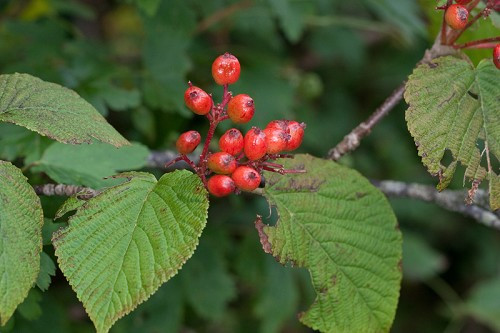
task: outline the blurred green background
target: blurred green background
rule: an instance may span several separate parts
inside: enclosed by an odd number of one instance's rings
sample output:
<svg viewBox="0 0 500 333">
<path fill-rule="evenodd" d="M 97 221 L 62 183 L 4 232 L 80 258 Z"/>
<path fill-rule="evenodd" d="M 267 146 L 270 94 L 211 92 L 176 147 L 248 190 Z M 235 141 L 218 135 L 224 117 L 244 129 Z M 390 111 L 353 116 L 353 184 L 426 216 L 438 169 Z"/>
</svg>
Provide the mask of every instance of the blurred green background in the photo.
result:
<svg viewBox="0 0 500 333">
<path fill-rule="evenodd" d="M 255 99 L 257 113 L 249 126 L 264 126 L 270 120 L 282 118 L 294 119 L 308 123 L 302 151 L 322 157 L 355 126 L 367 117 L 406 77 L 434 39 L 442 15 L 434 10 L 437 1 L 396 0 L 240 0 L 197 1 L 193 0 L 2 0 L 0 4 L 0 73 L 28 73 L 73 89 L 93 105 L 127 138 L 155 150 L 173 149 L 177 135 L 193 128 L 205 135 L 208 127 L 204 117 L 194 117 L 183 105 L 183 93 L 189 80 L 219 98 L 223 92 L 211 79 L 211 64 L 217 55 L 230 51 L 240 59 L 242 72 L 239 82 L 230 88 L 235 93 L 247 93 Z M 118 321 L 112 329 L 113 333 L 142 332 L 311 332 L 297 321 L 296 314 L 306 309 L 315 297 L 306 270 L 281 266 L 261 250 L 253 223 L 256 214 L 269 215 L 268 205 L 261 197 L 242 195 L 211 200 L 208 224 L 198 249 L 179 274 L 131 314 Z M 457 214 L 447 212 L 433 205 L 406 199 L 391 200 L 404 235 L 404 277 L 399 305 L 392 332 L 500 332 L 500 233 Z M 405 104 L 401 103 L 374 130 L 357 151 L 340 160 L 370 178 L 435 184 L 436 180 L 427 174 L 418 157 L 404 120 Z M 47 292 L 35 287 L 2 332 L 94 332 L 93 326 L 61 273 L 58 269 Z M 34 183 L 50 182 L 46 169 L 31 168 L 31 163 L 40 159 L 52 142 L 17 126 L 0 124 L 0 158 L 14 161 Z M 47 220 L 44 229 L 47 270 L 53 270 L 54 257 L 49 232 L 65 223 Z M 463 39 L 494 36 L 498 31 L 489 19 L 482 21 Z M 52 217 L 63 199 L 42 197 L 46 217 Z M 469 54 L 474 62 L 490 54 L 481 51 Z M 457 174 L 451 188 L 462 188 L 462 176 Z M 218 136 L 232 124 L 223 124 L 218 131 Z M 162 170 L 149 170 L 161 174 Z"/>
</svg>

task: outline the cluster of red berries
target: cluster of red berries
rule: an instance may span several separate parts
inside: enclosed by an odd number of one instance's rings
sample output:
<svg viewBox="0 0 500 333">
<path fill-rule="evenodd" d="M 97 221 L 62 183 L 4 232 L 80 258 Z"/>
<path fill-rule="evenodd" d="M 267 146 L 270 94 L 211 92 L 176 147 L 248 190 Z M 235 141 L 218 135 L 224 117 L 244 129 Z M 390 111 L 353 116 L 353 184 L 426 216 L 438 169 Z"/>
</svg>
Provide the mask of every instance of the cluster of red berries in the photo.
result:
<svg viewBox="0 0 500 333">
<path fill-rule="evenodd" d="M 486 1 L 486 7 L 469 22 L 469 15 L 470 11 L 477 3 L 470 5 L 468 4 L 473 0 L 454 0 L 456 4 L 451 4 L 452 0 L 449 0 L 446 5 L 435 8 L 445 10 L 444 15 L 444 20 L 449 27 L 455 30 L 459 30 L 457 37 L 466 29 L 482 16 L 488 16 L 492 10 L 498 12 L 500 9 L 500 0 L 490 0 Z M 482 40 L 477 42 L 484 42 L 483 44 L 477 43 L 474 44 L 475 47 L 481 47 L 488 48 L 493 47 L 493 61 L 497 69 L 500 69 L 500 44 L 492 45 L 491 40 Z M 466 43 L 465 45 L 471 46 L 473 43 Z M 493 38 L 493 41 L 498 40 L 498 38 Z M 469 5 L 469 8 L 465 7 Z"/>
<path fill-rule="evenodd" d="M 169 164 L 182 160 L 186 162 L 196 171 L 211 194 L 220 197 L 239 191 L 254 191 L 261 183 L 261 174 L 263 170 L 281 173 L 298 173 L 304 170 L 285 170 L 283 165 L 271 162 L 270 160 L 293 156 L 281 153 L 293 151 L 301 145 L 306 124 L 288 120 L 273 120 L 263 130 L 253 126 L 244 136 L 237 128 L 231 128 L 222 135 L 219 140 L 220 152 L 210 153 L 208 148 L 214 134 L 216 126 L 222 121 L 228 119 L 237 124 L 243 124 L 248 122 L 252 119 L 255 112 L 255 105 L 253 100 L 249 95 L 239 94 L 233 97 L 232 93 L 228 91 L 228 85 L 234 83 L 239 79 L 241 68 L 238 59 L 229 53 L 225 53 L 215 59 L 212 65 L 212 75 L 216 83 L 223 86 L 224 90 L 222 102 L 218 104 L 213 103 L 212 96 L 200 88 L 189 83 L 184 95 L 185 105 L 197 115 L 205 115 L 210 122 L 210 126 L 199 162 L 196 166 L 186 155 L 194 151 L 201 142 L 201 135 L 196 131 L 189 131 L 180 135 L 176 143 L 177 149 L 181 155 Z"/>
</svg>

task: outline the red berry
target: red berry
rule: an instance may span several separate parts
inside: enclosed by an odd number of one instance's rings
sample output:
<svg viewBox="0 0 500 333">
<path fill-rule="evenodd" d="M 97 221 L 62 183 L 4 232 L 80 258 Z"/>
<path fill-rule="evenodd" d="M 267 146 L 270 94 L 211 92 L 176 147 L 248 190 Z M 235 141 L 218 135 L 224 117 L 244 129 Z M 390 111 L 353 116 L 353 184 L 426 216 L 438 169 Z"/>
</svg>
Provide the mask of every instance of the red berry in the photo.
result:
<svg viewBox="0 0 500 333">
<path fill-rule="evenodd" d="M 194 151 L 194 149 L 198 146 L 201 141 L 201 137 L 199 133 L 196 131 L 191 130 L 193 131 L 188 131 L 180 135 L 176 142 L 176 147 L 180 154 L 188 154 Z"/>
<path fill-rule="evenodd" d="M 290 135 L 284 131 L 280 129 L 271 128 L 267 128 L 263 130 L 266 135 L 267 153 L 270 154 L 276 154 L 281 152 L 285 150 L 287 146 L 287 144 L 290 139 Z"/>
<path fill-rule="evenodd" d="M 235 123 L 241 124 L 249 122 L 253 116 L 255 111 L 255 107 L 253 99 L 249 95 L 243 94 L 239 94 L 234 97 L 229 101 L 227 111 L 229 118 Z"/>
<path fill-rule="evenodd" d="M 211 111 L 212 105 L 212 99 L 205 91 L 198 87 L 194 86 L 190 86 L 185 92 L 184 96 L 184 100 L 186 105 L 190 110 L 199 115 L 204 115 Z"/>
<path fill-rule="evenodd" d="M 287 132 L 290 136 L 290 138 L 288 142 L 287 143 L 286 150 L 291 151 L 297 149 L 301 144 L 303 139 L 304 133 L 305 124 L 303 123 L 299 124 L 298 122 L 294 121 L 290 121 L 288 124 Z"/>
<path fill-rule="evenodd" d="M 242 133 L 238 129 L 232 128 L 224 133 L 221 137 L 219 141 L 219 146 L 221 150 L 230 154 L 234 156 L 238 155 L 243 150 L 244 144 L 244 139 Z"/>
<path fill-rule="evenodd" d="M 494 47 L 493 54 L 493 61 L 495 65 L 499 70 L 500 68 L 500 43 Z"/>
<path fill-rule="evenodd" d="M 244 138 L 244 152 L 246 156 L 249 160 L 257 160 L 264 156 L 267 150 L 266 137 L 265 133 L 260 129 L 256 127 L 252 127 L 246 134 Z"/>
<path fill-rule="evenodd" d="M 473 0 L 455 0 L 456 3 L 460 5 L 464 5 L 462 6 L 466 5 L 472 1 Z"/>
<path fill-rule="evenodd" d="M 225 152 L 218 152 L 211 155 L 208 159 L 208 168 L 214 172 L 218 174 L 230 174 L 237 168 L 237 163 L 233 156 Z"/>
<path fill-rule="evenodd" d="M 265 127 L 267 128 L 278 129 L 286 132 L 288 128 L 288 120 L 273 120 Z"/>
<path fill-rule="evenodd" d="M 235 184 L 232 178 L 226 175 L 215 175 L 208 179 L 207 185 L 208 191 L 213 195 L 217 197 L 223 197 L 228 195 L 235 191 Z"/>
<path fill-rule="evenodd" d="M 452 4 L 446 11 L 445 16 L 445 20 L 448 25 L 453 29 L 457 30 L 462 29 L 466 26 L 468 19 L 469 12 L 464 6 L 457 4 Z"/>
<path fill-rule="evenodd" d="M 212 75 L 216 83 L 220 85 L 231 84 L 235 83 L 239 78 L 241 69 L 240 64 L 237 58 L 231 54 L 226 53 L 216 58 L 212 65 Z"/>
<path fill-rule="evenodd" d="M 250 167 L 244 166 L 239 166 L 233 173 L 231 177 L 234 181 L 236 187 L 243 191 L 252 191 L 256 189 L 259 185 L 261 181 L 261 177 L 259 173 L 254 169 Z"/>
</svg>

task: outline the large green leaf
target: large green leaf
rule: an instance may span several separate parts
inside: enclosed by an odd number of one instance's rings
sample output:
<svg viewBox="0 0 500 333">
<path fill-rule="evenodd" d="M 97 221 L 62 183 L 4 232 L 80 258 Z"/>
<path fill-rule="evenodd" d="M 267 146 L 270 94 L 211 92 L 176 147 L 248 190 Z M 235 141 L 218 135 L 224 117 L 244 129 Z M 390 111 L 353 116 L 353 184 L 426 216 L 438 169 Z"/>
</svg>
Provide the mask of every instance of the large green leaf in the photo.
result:
<svg viewBox="0 0 500 333">
<path fill-rule="evenodd" d="M 267 184 L 264 193 L 271 204 L 277 207 L 279 218 L 276 226 L 265 226 L 261 231 L 261 241 L 265 250 L 271 253 L 283 264 L 289 262 L 309 269 L 313 286 L 317 294 L 316 300 L 307 312 L 300 314 L 299 318 L 304 324 L 324 332 L 388 332 L 394 317 L 398 300 L 401 277 L 402 242 L 396 219 L 389 204 L 383 194 L 356 172 L 333 162 L 304 155 L 298 155 L 293 160 L 283 161 L 288 169 L 306 169 L 308 173 L 283 176 L 276 174 L 266 173 Z M 257 228 L 263 227 L 257 220 Z"/>
<path fill-rule="evenodd" d="M 493 167 L 489 168 L 488 164 L 500 159 L 500 72 L 496 69 L 491 60 L 483 60 L 475 69 L 468 61 L 451 57 L 443 57 L 434 60 L 431 64 L 424 64 L 415 69 L 406 86 L 405 99 L 409 106 L 406 115 L 408 128 L 418 147 L 418 153 L 422 158 L 423 163 L 431 174 L 439 176 L 440 182 L 438 189 L 444 189 L 452 179 L 458 162 L 466 167 L 465 175 L 468 179 L 480 181 L 488 176 L 490 183 L 490 205 L 493 210 L 500 208 L 500 180 Z M 446 150 L 452 153 L 452 161 L 447 165 L 443 165 Z M 487 144 L 489 150 L 481 151 L 479 147 Z"/>
<path fill-rule="evenodd" d="M 40 172 L 44 172 L 56 182 L 66 184 L 82 185 L 97 189 L 118 184 L 117 180 L 105 180 L 104 178 L 115 174 L 119 171 L 133 170 L 145 167 L 149 151 L 145 146 L 135 143 L 129 146 L 124 146 L 118 149 L 108 144 L 98 143 L 87 145 L 74 146 L 57 143 L 53 143 L 44 153 L 40 160 L 34 163 L 38 166 L 33 168 L 33 171 Z"/>
<path fill-rule="evenodd" d="M 40 79 L 27 74 L 0 74 L 0 121 L 14 123 L 64 143 L 80 144 L 85 142 L 90 143 L 93 139 L 119 146 L 125 145 L 129 142 L 121 136 L 92 106 L 73 91 L 54 83 L 45 82 Z"/>
<path fill-rule="evenodd" d="M 42 236 L 43 214 L 39 199 L 19 169 L 7 162 L 0 161 L 0 324 L 4 326 L 18 305 L 25 299 L 29 291 L 37 279 L 40 268 L 40 254 L 42 247 Z"/>
<path fill-rule="evenodd" d="M 206 223 L 208 205 L 207 194 L 199 178 L 190 172 L 183 170 L 163 175 L 158 182 L 152 174 L 131 172 L 119 176 L 129 178 L 129 181 L 106 190 L 80 207 L 74 216 L 70 218 L 68 227 L 55 233 L 53 239 L 59 266 L 75 291 L 95 325 L 98 332 L 107 332 L 116 320 L 130 312 L 158 289 L 160 285 L 175 275 L 180 268 L 193 253 L 198 243 L 198 239 Z"/>
</svg>

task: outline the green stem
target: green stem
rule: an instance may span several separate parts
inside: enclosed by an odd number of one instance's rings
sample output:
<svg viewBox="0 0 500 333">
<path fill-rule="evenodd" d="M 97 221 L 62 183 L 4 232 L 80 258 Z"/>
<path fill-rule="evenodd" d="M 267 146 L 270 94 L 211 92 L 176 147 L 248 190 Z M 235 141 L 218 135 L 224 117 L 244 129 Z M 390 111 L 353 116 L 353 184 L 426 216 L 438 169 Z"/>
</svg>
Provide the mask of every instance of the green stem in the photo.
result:
<svg viewBox="0 0 500 333">
<path fill-rule="evenodd" d="M 440 277 L 436 277 L 432 279 L 427 281 L 426 280 L 426 285 L 436 293 L 443 301 L 447 306 L 452 314 L 455 314 L 456 304 L 463 302 L 460 297 L 450 285 Z"/>
</svg>

